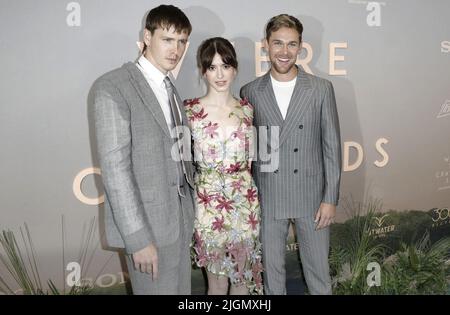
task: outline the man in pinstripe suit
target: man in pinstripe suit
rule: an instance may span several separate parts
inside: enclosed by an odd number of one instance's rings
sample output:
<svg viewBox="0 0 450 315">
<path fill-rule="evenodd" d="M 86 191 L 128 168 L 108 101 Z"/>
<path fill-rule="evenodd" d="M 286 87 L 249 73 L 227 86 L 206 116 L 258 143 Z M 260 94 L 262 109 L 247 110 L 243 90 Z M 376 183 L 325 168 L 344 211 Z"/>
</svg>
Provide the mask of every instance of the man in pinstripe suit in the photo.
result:
<svg viewBox="0 0 450 315">
<path fill-rule="evenodd" d="M 264 282 L 266 294 L 286 294 L 285 250 L 289 224 L 292 219 L 295 223 L 297 237 L 300 247 L 300 255 L 308 288 L 311 294 L 331 294 L 331 283 L 328 260 L 329 248 L 329 226 L 334 219 L 339 196 L 341 165 L 340 134 L 338 117 L 334 93 L 331 82 L 306 73 L 294 65 L 301 48 L 303 27 L 299 20 L 287 14 L 282 14 L 272 18 L 267 24 L 264 44 L 269 54 L 271 68 L 268 73 L 241 88 L 241 97 L 246 98 L 254 105 L 254 124 L 258 129 L 258 158 L 254 165 L 253 171 L 256 183 L 259 189 L 262 211 L 261 236 L 263 246 Z"/>
</svg>

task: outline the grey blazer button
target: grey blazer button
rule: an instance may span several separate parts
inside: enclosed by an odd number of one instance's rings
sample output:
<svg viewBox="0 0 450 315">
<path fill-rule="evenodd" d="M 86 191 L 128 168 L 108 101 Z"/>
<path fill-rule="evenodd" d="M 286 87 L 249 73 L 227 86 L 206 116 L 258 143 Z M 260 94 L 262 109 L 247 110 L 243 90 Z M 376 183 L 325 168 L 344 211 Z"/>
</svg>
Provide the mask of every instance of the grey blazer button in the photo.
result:
<svg viewBox="0 0 450 315">
<path fill-rule="evenodd" d="M 295 147 L 294 152 L 298 152 L 298 148 L 296 148 Z"/>
<path fill-rule="evenodd" d="M 303 125 L 299 125 L 299 129 L 303 129 Z"/>
<path fill-rule="evenodd" d="M 294 171 L 295 174 L 299 172 L 298 171 L 296 168 Z"/>
<path fill-rule="evenodd" d="M 278 169 L 274 171 L 275 174 L 279 173 L 278 172 Z"/>
</svg>

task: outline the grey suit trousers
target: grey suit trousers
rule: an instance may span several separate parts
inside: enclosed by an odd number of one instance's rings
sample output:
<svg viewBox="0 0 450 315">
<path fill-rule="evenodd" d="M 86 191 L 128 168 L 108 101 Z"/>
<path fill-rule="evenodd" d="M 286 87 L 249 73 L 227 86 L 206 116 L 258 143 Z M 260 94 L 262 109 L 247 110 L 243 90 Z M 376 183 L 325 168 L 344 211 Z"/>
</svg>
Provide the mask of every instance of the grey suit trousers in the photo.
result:
<svg viewBox="0 0 450 315">
<path fill-rule="evenodd" d="M 331 281 L 328 262 L 330 232 L 328 227 L 315 231 L 314 216 L 307 216 L 293 219 L 295 223 L 297 238 L 300 250 L 300 256 L 307 284 L 310 294 L 315 295 L 331 295 Z M 264 279 L 265 294 L 272 295 L 286 295 L 286 272 L 285 265 L 286 243 L 290 219 L 276 219 L 272 216 L 262 217 L 261 228 L 261 236 L 263 249 Z"/>
<path fill-rule="evenodd" d="M 192 218 L 187 217 L 185 212 L 182 211 L 182 205 L 187 202 L 191 202 L 188 190 L 190 189 L 186 182 L 184 186 L 188 196 L 179 198 L 180 224 L 180 235 L 174 243 L 161 247 L 157 247 L 158 261 L 158 278 L 153 280 L 151 275 L 135 269 L 131 254 L 126 256 L 126 261 L 134 295 L 191 295 L 191 275 L 190 244 L 192 239 L 193 231 Z"/>
</svg>

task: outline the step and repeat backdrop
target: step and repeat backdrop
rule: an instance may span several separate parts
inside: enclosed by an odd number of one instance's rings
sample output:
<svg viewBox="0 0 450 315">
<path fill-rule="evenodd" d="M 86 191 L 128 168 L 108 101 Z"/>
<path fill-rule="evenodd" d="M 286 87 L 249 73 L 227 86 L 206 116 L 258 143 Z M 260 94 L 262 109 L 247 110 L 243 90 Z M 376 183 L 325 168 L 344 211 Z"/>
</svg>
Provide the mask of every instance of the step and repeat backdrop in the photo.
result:
<svg viewBox="0 0 450 315">
<path fill-rule="evenodd" d="M 102 235 L 103 191 L 95 148 L 92 119 L 88 114 L 89 93 L 93 83 L 100 75 L 138 57 L 146 13 L 159 4 L 173 4 L 182 9 L 190 19 L 193 29 L 185 55 L 174 73 L 178 90 L 184 99 L 203 95 L 205 88 L 196 66 L 196 52 L 200 43 L 208 37 L 221 36 L 231 40 L 238 54 L 239 72 L 232 91 L 237 95 L 241 86 L 265 73 L 270 67 L 266 53 L 261 45 L 265 25 L 269 18 L 280 13 L 288 13 L 297 17 L 304 24 L 303 49 L 296 63 L 306 71 L 332 81 L 335 89 L 341 126 L 343 161 L 341 201 L 338 211 L 338 222 L 344 224 L 351 216 L 352 204 L 378 200 L 377 214 L 371 233 L 387 238 L 399 231 L 403 220 L 397 220 L 399 213 L 424 213 L 423 226 L 443 237 L 450 226 L 450 55 L 450 0 L 395 0 L 377 1 L 349 0 L 209 1 L 191 0 L 162 2 L 158 1 L 87 0 L 73 1 L 51 0 L 34 1 L 0 0 L 0 7 L 0 135 L 0 230 L 12 230 L 26 258 L 22 235 L 36 257 L 42 281 L 51 279 L 58 288 L 67 288 L 81 277 L 101 288 L 113 290 L 127 282 L 123 261 L 119 254 L 105 250 Z M 0 274 L 10 282 L 11 289 L 20 291 L 4 265 L 0 263 Z M 195 279 L 194 291 L 202 292 L 203 281 Z M 287 254 L 296 252 L 296 243 L 287 247 Z M 298 278 L 297 272 L 289 273 L 290 280 Z M 202 278 L 197 269 L 193 276 Z"/>
</svg>

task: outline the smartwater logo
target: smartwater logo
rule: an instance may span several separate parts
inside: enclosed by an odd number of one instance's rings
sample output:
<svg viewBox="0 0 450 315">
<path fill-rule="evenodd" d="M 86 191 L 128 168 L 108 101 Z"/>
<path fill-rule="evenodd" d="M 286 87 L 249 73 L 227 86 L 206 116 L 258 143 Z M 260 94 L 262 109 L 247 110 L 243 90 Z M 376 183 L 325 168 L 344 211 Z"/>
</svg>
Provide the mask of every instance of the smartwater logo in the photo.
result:
<svg viewBox="0 0 450 315">
<path fill-rule="evenodd" d="M 382 237 L 386 236 L 386 234 L 394 231 L 395 229 L 395 225 L 389 224 L 385 224 L 386 220 L 389 216 L 389 214 L 385 214 L 377 217 L 373 217 L 373 221 L 375 222 L 375 227 L 369 230 L 369 235 L 377 237 Z"/>
<path fill-rule="evenodd" d="M 380 227 L 382 226 L 385 220 L 388 216 L 388 214 L 386 214 L 380 217 L 375 217 L 373 218 L 377 226 Z"/>
</svg>

